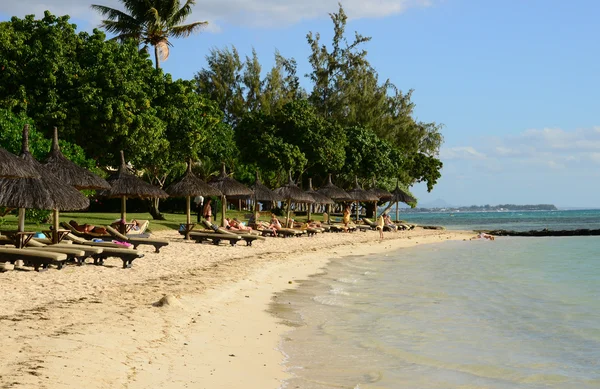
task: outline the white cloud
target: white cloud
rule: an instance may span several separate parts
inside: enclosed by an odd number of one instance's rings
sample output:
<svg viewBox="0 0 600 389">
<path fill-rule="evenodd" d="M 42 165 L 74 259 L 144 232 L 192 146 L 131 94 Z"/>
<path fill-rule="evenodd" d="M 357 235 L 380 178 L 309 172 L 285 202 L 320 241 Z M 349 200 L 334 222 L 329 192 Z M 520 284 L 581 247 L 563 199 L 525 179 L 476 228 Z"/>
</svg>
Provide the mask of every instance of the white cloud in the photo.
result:
<svg viewBox="0 0 600 389">
<path fill-rule="evenodd" d="M 440 158 L 443 162 L 443 160 L 457 159 L 476 160 L 481 160 L 486 158 L 486 155 L 478 151 L 474 148 L 470 146 L 466 146 L 464 147 L 442 148 L 440 151 Z"/>
<path fill-rule="evenodd" d="M 189 21 L 208 20 L 214 26 L 209 29 L 218 30 L 220 24 L 225 23 L 257 27 L 273 27 L 286 26 L 305 20 L 327 17 L 328 13 L 337 11 L 338 0 L 203 0 L 196 3 L 193 13 Z M 96 25 L 100 19 L 99 15 L 90 8 L 90 4 L 99 4 L 115 8 L 122 8 L 119 0 L 22 0 L 20 1 L 3 1 L 0 5 L 0 13 L 22 17 L 27 14 L 34 14 L 41 16 L 44 10 L 49 10 L 56 15 L 68 14 L 73 18 L 81 19 Z M 342 5 L 349 18 L 353 19 L 370 18 L 378 18 L 401 13 L 410 8 L 431 6 L 434 0 L 344 0 Z"/>
</svg>

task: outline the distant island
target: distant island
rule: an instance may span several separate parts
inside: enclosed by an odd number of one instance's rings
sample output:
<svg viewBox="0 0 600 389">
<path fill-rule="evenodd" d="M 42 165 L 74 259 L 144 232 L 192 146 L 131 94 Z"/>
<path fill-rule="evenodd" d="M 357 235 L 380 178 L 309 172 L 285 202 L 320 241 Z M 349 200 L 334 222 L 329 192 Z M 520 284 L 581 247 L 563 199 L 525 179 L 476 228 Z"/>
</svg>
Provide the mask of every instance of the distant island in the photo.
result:
<svg viewBox="0 0 600 389">
<path fill-rule="evenodd" d="M 401 209 L 403 213 L 434 212 L 490 212 L 513 211 L 555 211 L 559 209 L 553 204 L 515 205 L 517 204 L 501 204 L 499 205 L 487 205 L 479 206 L 475 205 L 469 206 L 451 207 L 453 206 L 445 207 L 435 207 L 429 208 L 423 207 Z"/>
</svg>

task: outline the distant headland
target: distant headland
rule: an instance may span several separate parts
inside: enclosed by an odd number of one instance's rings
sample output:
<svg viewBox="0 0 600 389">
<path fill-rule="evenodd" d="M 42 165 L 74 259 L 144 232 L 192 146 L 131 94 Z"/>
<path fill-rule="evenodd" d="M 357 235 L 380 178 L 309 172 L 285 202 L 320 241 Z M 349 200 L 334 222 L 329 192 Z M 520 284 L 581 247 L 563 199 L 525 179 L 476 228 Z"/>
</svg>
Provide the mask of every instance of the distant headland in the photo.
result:
<svg viewBox="0 0 600 389">
<path fill-rule="evenodd" d="M 420 212 L 492 212 L 515 211 L 555 211 L 559 209 L 553 204 L 533 204 L 527 205 L 505 204 L 501 204 L 499 205 L 490 205 L 476 206 L 478 205 L 454 207 L 453 206 L 443 207 L 419 207 L 411 209 L 407 208 L 402 210 L 403 213 Z"/>
</svg>

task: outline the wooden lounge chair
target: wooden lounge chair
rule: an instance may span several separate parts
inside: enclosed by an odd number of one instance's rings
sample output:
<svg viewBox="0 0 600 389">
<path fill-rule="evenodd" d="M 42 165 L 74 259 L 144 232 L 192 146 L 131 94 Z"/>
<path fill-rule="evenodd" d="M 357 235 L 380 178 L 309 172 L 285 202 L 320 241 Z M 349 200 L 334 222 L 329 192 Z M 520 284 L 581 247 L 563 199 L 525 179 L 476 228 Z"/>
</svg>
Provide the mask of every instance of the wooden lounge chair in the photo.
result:
<svg viewBox="0 0 600 389">
<path fill-rule="evenodd" d="M 169 241 L 162 239 L 135 237 L 127 235 L 122 234 L 115 229 L 107 225 L 106 228 L 109 233 L 114 239 L 132 244 L 136 250 L 139 245 L 152 245 L 155 249 L 155 253 L 159 253 L 161 248 L 168 245 Z"/>
<path fill-rule="evenodd" d="M 197 243 L 210 242 L 215 245 L 219 245 L 220 241 L 228 241 L 231 246 L 235 246 L 238 241 L 242 240 L 242 237 L 238 235 L 225 234 L 218 232 L 199 232 L 193 231 L 189 233 L 190 238 L 197 242 Z"/>
<path fill-rule="evenodd" d="M 0 247 L 0 262 L 5 263 L 10 263 L 14 265 L 17 260 L 23 260 L 25 264 L 33 266 L 35 271 L 42 271 L 47 270 L 49 265 L 56 265 L 58 269 L 62 269 L 67 258 L 66 254 L 54 252 L 25 249 L 21 249 L 6 247 Z"/>
<path fill-rule="evenodd" d="M 144 257 L 144 254 L 132 248 L 133 247 L 127 248 L 121 245 L 110 242 L 98 242 L 88 241 L 79 237 L 70 234 L 65 238 L 71 241 L 76 245 L 90 246 L 96 248 L 103 248 L 102 252 L 91 257 L 94 259 L 94 265 L 104 265 L 104 261 L 109 257 L 113 257 L 121 259 L 123 263 L 123 268 L 131 268 L 132 262 L 136 259 Z"/>
<path fill-rule="evenodd" d="M 74 245 L 69 239 L 61 242 L 62 243 L 54 244 L 48 239 L 41 239 L 33 238 L 28 244 L 28 248 L 43 248 L 49 251 L 65 252 L 59 250 L 79 250 L 84 252 L 84 255 L 67 258 L 79 265 L 84 265 L 87 258 L 92 258 L 95 264 L 101 258 L 104 250 L 102 247 L 96 247 L 80 245 Z"/>
<path fill-rule="evenodd" d="M 265 240 L 265 237 L 249 233 L 246 233 L 242 231 L 235 230 L 231 231 L 221 227 L 217 227 L 217 231 L 214 230 L 216 226 L 206 220 L 203 220 L 202 223 L 205 228 L 206 228 L 206 232 L 210 231 L 210 233 L 219 232 L 217 233 L 239 236 L 245 241 L 247 246 L 251 246 L 254 241 L 259 240 Z"/>
</svg>

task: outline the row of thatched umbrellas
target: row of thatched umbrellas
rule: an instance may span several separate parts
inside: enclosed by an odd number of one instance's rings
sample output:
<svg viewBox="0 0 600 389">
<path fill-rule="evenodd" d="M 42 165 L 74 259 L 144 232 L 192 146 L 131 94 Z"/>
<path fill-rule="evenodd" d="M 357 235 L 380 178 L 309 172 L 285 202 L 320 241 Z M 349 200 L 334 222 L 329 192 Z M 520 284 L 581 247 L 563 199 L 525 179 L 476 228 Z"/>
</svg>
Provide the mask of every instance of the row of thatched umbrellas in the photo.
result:
<svg viewBox="0 0 600 389">
<path fill-rule="evenodd" d="M 227 198 L 252 198 L 255 203 L 285 201 L 288 207 L 288 220 L 291 203 L 307 203 L 332 204 L 336 201 L 354 201 L 359 202 L 387 200 L 409 202 L 415 200 L 397 186 L 393 194 L 376 187 L 367 192 L 361 188 L 357 180 L 354 188 L 347 192 L 333 185 L 330 173 L 327 184 L 317 191 L 313 190 L 311 180 L 309 180 L 309 189 L 305 192 L 295 184 L 290 174 L 288 184 L 273 191 L 262 184 L 257 173 L 255 182 L 251 189 L 227 176 L 224 163 L 220 175 L 208 185 L 192 173 L 190 160 L 186 173 L 180 181 L 172 185 L 165 191 L 142 180 L 130 172 L 126 164 L 123 152 L 121 150 L 121 163 L 117 171 L 106 180 L 79 166 L 64 157 L 59 147 L 57 129 L 55 128 L 51 150 L 44 164 L 37 162 L 30 153 L 28 142 L 28 125 L 23 130 L 23 141 L 20 159 L 0 147 L 0 206 L 19 208 L 19 231 L 24 231 L 24 212 L 25 208 L 54 210 L 53 241 L 57 241 L 59 211 L 72 211 L 84 209 L 89 206 L 89 200 L 78 191 L 85 189 L 100 190 L 103 196 L 121 198 L 121 219 L 126 222 L 126 198 L 163 198 L 169 196 L 186 197 L 187 226 L 191 225 L 190 198 L 197 196 L 221 196 L 222 206 L 221 223 L 224 224 Z"/>
</svg>

